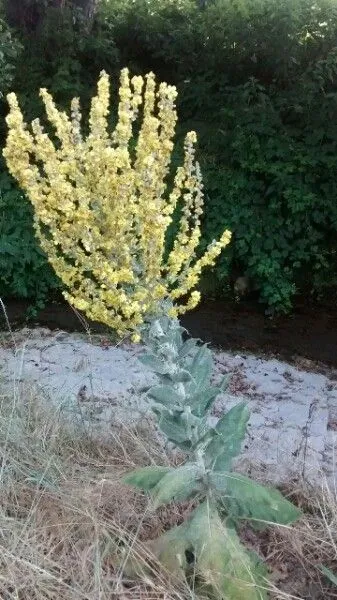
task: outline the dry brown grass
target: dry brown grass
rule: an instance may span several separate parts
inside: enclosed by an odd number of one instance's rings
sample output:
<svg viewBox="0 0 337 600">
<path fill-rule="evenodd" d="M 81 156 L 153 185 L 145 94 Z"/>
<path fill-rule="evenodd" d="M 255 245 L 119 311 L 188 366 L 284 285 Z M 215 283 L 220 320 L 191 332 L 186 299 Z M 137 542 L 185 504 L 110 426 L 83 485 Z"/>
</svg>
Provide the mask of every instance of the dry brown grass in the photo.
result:
<svg viewBox="0 0 337 600">
<path fill-rule="evenodd" d="M 270 569 L 271 600 L 328 600 L 337 598 L 337 588 L 331 585 L 322 574 L 320 569 L 322 565 L 329 567 L 333 572 L 337 572 L 337 497 L 335 492 L 324 485 L 321 490 L 302 485 L 298 490 L 283 489 L 284 494 L 303 510 L 303 517 L 291 527 L 273 526 L 262 532 L 254 532 L 246 526 L 242 527 L 241 538 L 246 544 L 263 557 Z"/>
<path fill-rule="evenodd" d="M 2 397 L 0 405 L 0 596 L 2 600 L 87 599 L 136 598 L 150 600 L 191 598 L 188 588 L 169 581 L 164 573 L 153 572 L 153 576 L 137 583 L 129 581 L 123 576 L 123 559 L 131 554 L 144 558 L 142 540 L 154 537 L 171 524 L 182 520 L 181 510 L 162 511 L 159 515 L 152 514 L 146 499 L 121 483 L 121 473 L 138 465 L 168 460 L 159 444 L 143 443 L 144 432 L 123 430 L 117 436 L 112 434 L 110 443 L 99 443 L 69 429 L 60 416 L 37 398 L 33 391 L 26 388 L 24 393 Z"/>
<path fill-rule="evenodd" d="M 274 592 L 273 599 L 278 600 L 288 599 L 292 597 L 316 600 L 325 600 L 337 598 L 337 588 L 329 584 L 326 578 L 320 572 L 320 565 L 328 566 L 333 572 L 337 572 L 337 499 L 336 492 L 323 485 L 321 490 L 303 487 L 298 491 L 291 494 L 293 501 L 303 509 L 304 517 L 291 528 L 270 528 L 263 550 L 266 559 L 274 570 L 274 580 L 280 590 Z"/>
<path fill-rule="evenodd" d="M 176 600 L 196 599 L 186 585 L 170 580 L 167 574 L 156 568 L 136 582 L 128 580 L 123 569 L 127 557 L 134 555 L 148 565 L 153 564 L 142 543 L 153 538 L 172 525 L 180 522 L 189 513 L 189 506 L 169 507 L 154 514 L 146 498 L 121 484 L 121 474 L 139 465 L 177 461 L 179 457 L 169 457 L 151 429 L 128 430 L 123 427 L 106 442 L 99 442 L 80 431 L 71 430 L 60 415 L 26 386 L 0 398 L 0 599 L 5 600 L 109 600 L 113 599 Z M 260 535 L 242 532 L 247 541 L 266 558 L 273 572 L 272 579 L 280 591 L 273 591 L 274 599 L 307 598 L 337 598 L 337 593 L 323 584 L 317 567 L 321 562 L 332 568 L 337 567 L 337 529 L 336 498 L 325 490 L 325 494 L 297 495 L 297 501 L 305 506 L 306 516 L 294 529 L 279 528 Z"/>
</svg>

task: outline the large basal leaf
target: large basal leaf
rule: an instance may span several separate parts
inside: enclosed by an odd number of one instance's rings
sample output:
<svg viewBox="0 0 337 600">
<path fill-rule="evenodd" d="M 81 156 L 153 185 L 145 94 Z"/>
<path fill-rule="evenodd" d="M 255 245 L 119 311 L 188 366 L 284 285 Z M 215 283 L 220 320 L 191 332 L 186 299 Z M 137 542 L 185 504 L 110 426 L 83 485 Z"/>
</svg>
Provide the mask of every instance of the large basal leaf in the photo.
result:
<svg viewBox="0 0 337 600">
<path fill-rule="evenodd" d="M 187 535 L 187 530 L 186 523 L 183 523 L 182 525 L 175 527 L 155 540 L 148 542 L 147 546 L 151 552 L 173 577 L 186 583 L 186 571 L 188 566 L 187 563 L 186 554 L 190 547 L 190 543 Z"/>
<path fill-rule="evenodd" d="M 223 495 L 222 499 L 225 510 L 230 517 L 244 519 L 248 519 L 254 522 L 263 523 L 290 524 L 300 517 L 301 511 L 285 498 L 277 489 L 264 486 L 255 482 L 246 476 L 236 473 L 214 473 L 210 474 L 210 482 L 218 492 Z"/>
<path fill-rule="evenodd" d="M 152 491 L 152 495 L 155 508 L 172 501 L 182 501 L 187 499 L 196 493 L 202 491 L 202 483 L 201 479 L 202 475 L 201 468 L 197 465 L 191 464 L 187 464 L 180 467 L 173 469 L 162 477 L 156 486 Z"/>
<path fill-rule="evenodd" d="M 156 401 L 156 402 L 160 403 L 169 408 L 177 405 L 181 405 L 182 401 L 181 397 L 173 388 L 173 386 L 167 385 L 160 385 L 151 387 L 147 395 Z"/>
<path fill-rule="evenodd" d="M 153 567 L 151 567 L 152 561 L 150 559 L 151 555 L 156 558 L 159 562 L 173 578 L 186 584 L 186 577 L 187 563 L 186 554 L 190 546 L 190 541 L 186 535 L 188 526 L 184 523 L 181 525 L 173 528 L 158 538 L 150 541 L 144 544 L 144 553 L 140 547 L 135 554 L 130 553 L 123 565 L 123 571 L 126 576 L 130 578 L 140 577 L 144 580 L 144 576 L 153 577 Z"/>
<path fill-rule="evenodd" d="M 244 403 L 240 403 L 228 411 L 218 422 L 213 432 L 213 436 L 206 449 L 206 453 L 205 457 L 207 466 L 211 466 L 216 471 L 229 471 L 232 459 L 239 455 L 244 438 L 246 433 L 246 429 L 249 418 L 249 411 L 247 407 Z"/>
<path fill-rule="evenodd" d="M 263 578 L 264 570 L 244 547 L 241 543 L 234 529 L 227 527 L 222 521 L 215 506 L 206 501 L 194 511 L 189 524 L 189 535 L 195 558 L 195 567 L 198 577 L 202 579 L 206 588 L 211 588 L 213 597 L 223 600 L 262 600 L 267 597 L 264 588 L 264 582 Z"/>
<path fill-rule="evenodd" d="M 123 478 L 124 483 L 141 489 L 145 491 L 151 491 L 159 482 L 165 475 L 171 471 L 170 467 L 152 466 L 148 466 L 146 467 L 140 468 L 130 473 Z"/>
</svg>

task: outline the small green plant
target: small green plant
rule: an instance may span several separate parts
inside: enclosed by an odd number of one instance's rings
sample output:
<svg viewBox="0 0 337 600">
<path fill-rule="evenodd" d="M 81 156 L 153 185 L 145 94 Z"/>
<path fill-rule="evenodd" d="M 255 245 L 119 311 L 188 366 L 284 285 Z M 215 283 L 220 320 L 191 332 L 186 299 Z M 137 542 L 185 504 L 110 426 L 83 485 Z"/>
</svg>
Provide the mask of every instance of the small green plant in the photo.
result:
<svg viewBox="0 0 337 600">
<path fill-rule="evenodd" d="M 201 589 L 212 597 L 233 600 L 256 600 L 266 598 L 265 569 L 259 558 L 245 548 L 240 541 L 236 530 L 241 521 L 249 521 L 253 527 L 264 527 L 271 523 L 288 524 L 299 518 L 300 511 L 276 490 L 265 487 L 232 470 L 234 459 L 239 455 L 250 413 L 244 403 L 240 403 L 226 413 L 213 428 L 209 423 L 209 412 L 216 398 L 226 387 L 226 377 L 218 387 L 211 384 L 213 365 L 212 354 L 207 345 L 200 345 L 196 339 L 184 339 L 184 330 L 177 320 L 164 317 L 152 322 L 142 336 L 149 350 L 140 360 L 158 375 L 159 384 L 151 387 L 148 394 L 154 402 L 154 411 L 157 416 L 159 427 L 168 441 L 185 452 L 187 456 L 186 463 L 176 468 L 149 466 L 126 475 L 125 482 L 151 494 L 155 508 L 173 501 L 184 501 L 193 498 L 196 506 L 187 521 L 172 529 L 150 544 L 150 548 L 162 564 L 179 577 L 190 580 L 193 589 Z"/>
</svg>

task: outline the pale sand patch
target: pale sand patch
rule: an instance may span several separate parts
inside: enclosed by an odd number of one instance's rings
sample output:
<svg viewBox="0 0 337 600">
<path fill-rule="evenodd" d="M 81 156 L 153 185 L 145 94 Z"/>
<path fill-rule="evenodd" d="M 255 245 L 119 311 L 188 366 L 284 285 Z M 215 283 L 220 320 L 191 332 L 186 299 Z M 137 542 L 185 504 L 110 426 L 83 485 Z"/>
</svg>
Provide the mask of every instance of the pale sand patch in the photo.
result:
<svg viewBox="0 0 337 600">
<path fill-rule="evenodd" d="M 308 482 L 317 484 L 326 479 L 333 485 L 335 473 L 334 457 L 337 449 L 336 415 L 337 411 L 337 382 L 326 373 L 308 372 L 278 360 L 251 356 L 236 356 L 223 352 L 215 352 L 214 380 L 224 373 L 232 373 L 230 391 L 218 398 L 213 411 L 214 422 L 229 408 L 242 399 L 246 400 L 251 411 L 249 429 L 240 461 L 241 468 L 259 478 L 277 483 L 304 478 Z M 84 423 L 91 435 L 105 437 L 121 423 L 134 424 L 141 420 L 152 420 L 151 406 L 146 396 L 146 388 L 156 379 L 137 359 L 140 347 L 128 345 L 114 346 L 96 335 L 90 340 L 87 335 L 40 329 L 22 329 L 14 333 L 15 344 L 10 336 L 3 335 L 0 346 L 1 376 L 4 384 L 12 387 L 30 384 L 37 387 L 45 399 L 57 406 L 74 422 Z"/>
</svg>

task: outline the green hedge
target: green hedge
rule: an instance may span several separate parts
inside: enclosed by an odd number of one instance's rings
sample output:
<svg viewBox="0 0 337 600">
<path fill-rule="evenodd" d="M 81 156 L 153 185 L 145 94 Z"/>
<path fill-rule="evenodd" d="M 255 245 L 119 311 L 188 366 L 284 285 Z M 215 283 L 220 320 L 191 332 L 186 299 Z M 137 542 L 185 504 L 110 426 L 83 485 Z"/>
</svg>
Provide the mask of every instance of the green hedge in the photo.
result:
<svg viewBox="0 0 337 600">
<path fill-rule="evenodd" d="M 234 233 L 233 241 L 217 267 L 214 286 L 221 294 L 232 271 L 249 275 L 264 302 L 277 311 L 289 311 L 295 292 L 320 294 L 337 286 L 337 187 L 335 183 L 337 148 L 337 0 L 210 0 L 205 3 L 198 0 L 102 0 L 91 29 L 71 12 L 50 10 L 38 37 L 22 36 L 24 65 L 19 62 L 15 84 L 24 102 L 28 117 L 40 111 L 35 90 L 41 85 L 49 86 L 63 105 L 76 93 L 88 100 L 99 71 L 104 66 L 115 78 L 121 66 L 128 65 L 134 72 L 155 71 L 158 76 L 177 85 L 179 93 L 180 140 L 186 129 L 195 128 L 199 135 L 199 150 L 206 186 L 206 211 L 204 223 L 204 245 L 226 227 L 231 227 Z M 14 260 L 8 257 L 13 267 L 7 279 L 6 288 L 17 289 L 9 282 L 15 273 Z M 45 292 L 55 284 L 49 273 L 45 281 Z M 21 198 L 16 205 L 18 213 L 23 210 Z M 61 18 L 63 27 L 54 26 Z"/>
<path fill-rule="evenodd" d="M 32 224 L 33 220 L 32 208 L 29 202 L 17 188 L 8 174 L 4 173 L 0 176 L 0 261 L 1 285 L 1 297 L 29 299 L 33 301 L 32 308 L 36 310 L 43 305 L 48 296 L 59 288 L 59 283 L 44 254 L 40 249 L 36 241 Z"/>
</svg>

